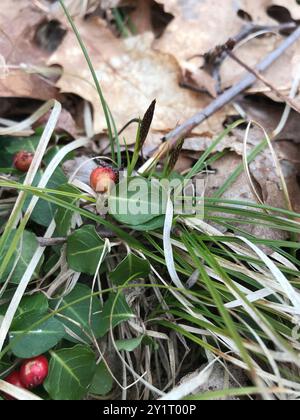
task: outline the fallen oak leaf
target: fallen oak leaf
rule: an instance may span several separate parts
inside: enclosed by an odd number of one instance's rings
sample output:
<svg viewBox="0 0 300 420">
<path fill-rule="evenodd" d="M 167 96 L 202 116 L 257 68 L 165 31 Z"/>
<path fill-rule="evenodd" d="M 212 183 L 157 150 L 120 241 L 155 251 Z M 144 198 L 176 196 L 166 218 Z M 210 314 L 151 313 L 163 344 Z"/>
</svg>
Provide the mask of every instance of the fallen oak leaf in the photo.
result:
<svg viewBox="0 0 300 420">
<path fill-rule="evenodd" d="M 239 34 L 247 23 L 240 17 L 245 13 L 254 24 L 269 26 L 279 24 L 276 20 L 270 16 L 270 8 L 279 7 L 291 14 L 291 22 L 300 18 L 300 7 L 297 3 L 286 0 L 279 1 L 271 0 L 241 0 L 237 2 L 224 1 L 220 9 L 220 1 L 202 0 L 188 0 L 184 2 L 177 0 L 156 0 L 164 6 L 166 12 L 172 13 L 175 18 L 167 27 L 162 37 L 154 43 L 154 47 L 160 51 L 171 53 L 178 61 L 181 67 L 184 81 L 209 92 L 212 96 L 216 95 L 211 77 L 203 77 L 204 55 L 219 45 L 224 45 L 228 39 Z M 276 48 L 282 40 L 280 36 L 270 36 L 253 40 L 237 50 L 238 57 L 254 68 L 260 59 Z M 283 88 L 288 91 L 291 87 L 292 75 L 291 61 L 299 49 L 299 43 L 292 48 L 285 52 L 279 61 L 269 69 L 265 76 L 281 89 Z M 223 90 L 235 84 L 241 77 L 244 72 L 238 65 L 227 59 L 221 68 L 221 77 Z M 270 90 L 258 83 L 250 91 L 254 93 L 258 91 L 269 94 Z"/>
<path fill-rule="evenodd" d="M 153 99 L 157 98 L 157 108 L 151 129 L 149 141 L 174 127 L 200 108 L 204 108 L 211 100 L 206 96 L 200 97 L 193 93 L 180 88 L 178 83 L 180 78 L 180 70 L 176 61 L 171 55 L 158 52 L 152 50 L 153 35 L 149 33 L 123 40 L 115 38 L 104 22 L 98 18 L 93 18 L 85 21 L 81 20 L 76 21 L 79 31 L 87 47 L 101 84 L 104 95 L 108 104 L 112 111 L 118 127 L 122 127 L 130 120 L 139 116 L 148 106 Z M 60 47 L 49 60 L 48 65 L 59 64 L 63 69 L 63 75 L 56 85 L 64 92 L 72 92 L 91 102 L 94 108 L 95 122 L 95 132 L 100 133 L 106 131 L 106 124 L 99 101 L 98 95 L 94 87 L 89 70 L 86 65 L 84 57 L 74 37 L 74 33 L 69 32 Z M 210 132 L 212 136 L 224 130 L 222 124 L 227 114 L 227 110 L 225 109 L 215 115 L 199 129 L 194 130 L 196 135 L 204 131 Z M 136 127 L 130 127 L 124 134 L 127 144 L 135 143 L 136 133 Z"/>
<path fill-rule="evenodd" d="M 46 17 L 44 12 L 39 9 L 29 0 L 2 0 L 0 11 L 0 49 L 4 62 L 6 63 L 5 72 L 0 79 L 0 97 L 28 97 L 36 99 L 47 100 L 56 97 L 57 89 L 51 84 L 32 70 L 35 66 L 44 63 L 49 55 L 46 51 L 38 47 L 34 40 L 36 31 L 38 27 Z"/>
</svg>

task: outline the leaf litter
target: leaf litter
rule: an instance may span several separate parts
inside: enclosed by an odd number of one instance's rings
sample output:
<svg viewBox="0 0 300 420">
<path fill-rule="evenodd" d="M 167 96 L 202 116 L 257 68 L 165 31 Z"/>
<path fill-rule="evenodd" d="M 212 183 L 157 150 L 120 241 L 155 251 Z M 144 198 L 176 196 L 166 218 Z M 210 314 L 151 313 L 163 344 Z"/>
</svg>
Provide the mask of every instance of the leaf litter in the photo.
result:
<svg viewBox="0 0 300 420">
<path fill-rule="evenodd" d="M 86 45 L 108 104 L 119 129 L 143 114 L 153 100 L 157 99 L 157 107 L 144 152 L 147 158 L 161 145 L 163 136 L 205 107 L 223 90 L 235 85 L 246 71 L 227 56 L 217 65 L 207 62 L 216 48 L 242 33 L 246 26 L 252 25 L 256 28 L 235 48 L 235 54 L 252 67 L 278 46 L 289 31 L 278 26 L 284 24 L 297 24 L 300 18 L 300 5 L 290 0 L 255 0 L 224 1 L 221 10 L 219 1 L 197 0 L 97 1 L 66 1 L 66 4 Z M 44 0 L 2 0 L 0 15 L 0 88 L 2 101 L 0 123 L 5 126 L 13 125 L 15 119 L 31 115 L 36 100 L 45 101 L 56 98 L 63 102 L 63 107 L 55 133 L 55 144 L 92 133 L 89 145 L 67 157 L 62 169 L 69 180 L 77 170 L 75 186 L 89 184 L 89 171 L 97 165 L 90 157 L 104 149 L 107 142 L 107 128 L 96 89 L 82 53 L 58 3 Z M 217 337 L 234 356 L 228 358 L 236 367 L 217 364 L 207 378 L 199 370 L 199 364 L 187 364 L 176 378 L 174 366 L 183 367 L 186 355 L 195 348 L 186 344 L 185 332 L 170 312 L 169 320 L 174 330 L 174 336 L 149 329 L 140 318 L 140 324 L 130 321 L 130 328 L 120 326 L 120 340 L 125 343 L 136 339 L 136 332 L 149 331 L 147 346 L 155 346 L 153 337 L 159 337 L 160 356 L 165 362 L 165 367 L 155 360 L 153 371 L 149 372 L 150 358 L 148 350 L 142 354 L 140 348 L 127 352 L 131 375 L 139 384 L 136 392 L 126 387 L 129 374 L 122 376 L 115 366 L 127 366 L 115 347 L 114 339 L 100 344 L 99 354 L 104 354 L 104 366 L 112 375 L 122 390 L 123 397 L 132 398 L 160 394 L 162 378 L 170 394 L 165 396 L 197 394 L 224 390 L 225 386 L 247 388 L 249 377 L 240 368 L 247 370 L 230 342 L 224 335 L 209 329 L 203 334 Z M 249 90 L 198 127 L 186 138 L 175 169 L 185 174 L 203 154 L 228 123 L 245 116 L 260 124 L 271 134 L 281 119 L 284 106 L 272 90 L 259 81 Z M 299 115 L 292 111 L 282 130 L 272 142 L 286 180 L 293 211 L 300 212 L 299 170 L 300 166 L 299 139 Z M 243 162 L 245 126 L 233 129 L 216 147 L 212 155 L 221 157 L 213 160 L 201 175 L 207 182 L 206 197 L 214 197 L 227 179 Z M 265 204 L 271 207 L 286 209 L 286 201 L 271 151 L 267 148 L 249 164 L 249 172 L 256 190 Z M 235 229 L 255 239 L 288 242 L 291 238 L 291 231 L 242 221 L 243 217 L 214 210 L 206 222 L 221 235 L 231 236 Z M 300 40 L 288 49 L 264 75 L 285 95 L 289 95 L 294 81 L 298 77 Z M 243 170 L 222 195 L 222 199 L 257 203 L 247 176 Z M 265 300 L 271 283 L 278 278 L 269 276 L 247 248 L 240 246 L 241 255 L 254 259 L 242 272 L 247 273 L 252 263 L 258 279 L 264 278 L 266 289 L 259 291 L 261 306 L 276 308 L 277 301 Z M 56 254 L 53 270 L 61 270 L 56 283 L 66 291 L 73 289 L 80 276 L 65 270 L 67 248 L 63 246 L 60 260 Z M 169 257 L 165 263 L 175 269 L 174 276 L 179 279 L 176 270 L 187 276 L 187 262 L 180 267 L 189 239 L 179 246 L 171 237 L 162 238 L 177 251 L 171 261 Z M 153 314 L 152 297 L 149 302 L 143 296 L 145 288 L 130 301 L 135 310 Z M 249 132 L 247 143 L 248 154 L 263 140 L 263 133 L 255 125 Z M 121 134 L 122 152 L 126 143 L 130 150 L 136 139 L 136 126 L 132 124 Z M 263 347 L 258 351 L 272 361 L 272 368 L 281 358 L 293 358 L 288 352 L 281 355 Z M 135 361 L 143 357 L 147 369 L 144 379 L 132 369 Z M 277 377 L 257 368 L 260 378 L 268 384 L 275 384 Z M 295 266 L 279 255 L 281 265 L 292 270 L 291 280 L 297 281 Z M 293 308 L 279 297 L 278 303 L 283 306 L 284 315 L 289 321 Z M 26 135 L 47 124 L 49 113 L 31 127 Z M 212 264 L 212 277 L 226 283 L 225 276 Z M 82 226 L 82 219 L 80 215 L 69 221 L 69 229 Z M 231 262 L 230 268 L 235 274 L 234 280 L 241 288 L 238 266 Z M 110 258 L 121 263 L 116 244 L 112 244 L 113 253 Z M 259 245 L 267 255 L 274 255 L 274 247 Z M 189 330 L 196 338 L 204 333 L 193 325 Z M 284 386 L 299 390 L 296 380 L 291 383 L 284 379 Z M 115 300 L 106 300 L 106 309 L 110 312 Z M 162 279 L 152 267 L 151 280 Z M 174 341 L 175 331 L 187 353 Z M 196 316 L 191 305 L 184 316 Z M 186 302 L 185 298 L 174 292 L 179 303 Z M 107 259 L 108 271 L 117 268 Z M 80 342 L 84 351 L 85 334 L 84 330 Z M 217 256 L 218 263 L 224 262 L 221 251 Z M 7 189 L 1 187 L 2 193 L 7 201 Z M 27 98 L 25 108 L 18 98 Z M 157 289 L 158 300 L 166 304 Z M 88 337 L 95 347 L 99 347 L 92 337 Z M 298 91 L 294 97 L 299 104 L 300 98 Z M 125 320 L 128 314 L 116 314 Z M 181 311 L 176 304 L 172 312 Z M 52 360 L 53 372 L 58 368 Z M 86 209 L 88 203 L 81 197 Z M 65 372 L 62 381 L 68 380 Z M 90 383 L 92 378 L 83 378 Z M 280 392 L 273 394 L 280 398 Z M 138 340 L 143 343 L 142 335 Z"/>
</svg>

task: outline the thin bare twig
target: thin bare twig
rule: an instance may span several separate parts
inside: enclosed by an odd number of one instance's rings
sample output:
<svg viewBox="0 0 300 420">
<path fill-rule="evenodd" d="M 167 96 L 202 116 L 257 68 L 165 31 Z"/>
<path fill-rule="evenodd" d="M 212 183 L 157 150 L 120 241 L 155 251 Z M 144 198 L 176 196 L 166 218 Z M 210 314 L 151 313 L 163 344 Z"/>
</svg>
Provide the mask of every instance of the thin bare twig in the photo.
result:
<svg viewBox="0 0 300 420">
<path fill-rule="evenodd" d="M 37 239 L 39 246 L 44 247 L 55 246 L 63 244 L 66 242 L 67 238 L 50 238 L 38 237 Z"/>
<path fill-rule="evenodd" d="M 250 73 L 239 82 L 222 94 L 207 107 L 189 119 L 184 123 L 173 130 L 163 138 L 164 143 L 157 152 L 155 155 L 162 156 L 175 146 L 178 140 L 187 136 L 191 131 L 218 111 L 244 91 L 252 86 L 256 82 L 257 78 L 254 74 Z M 287 38 L 273 52 L 266 56 L 256 68 L 256 71 L 261 72 L 266 70 L 289 48 L 300 38 L 300 27 Z"/>
<path fill-rule="evenodd" d="M 227 52 L 223 50 L 223 46 L 218 46 L 204 55 L 205 63 L 203 69 L 207 71 L 215 79 L 217 83 L 216 90 L 219 94 L 222 92 L 221 87 L 220 69 L 222 64 L 227 56 Z M 231 38 L 235 44 L 239 44 L 253 34 L 273 33 L 278 32 L 285 30 L 292 30 L 296 28 L 296 23 L 286 23 L 278 25 L 268 26 L 264 26 L 250 23 L 245 26 L 242 29 L 237 35 Z"/>
<path fill-rule="evenodd" d="M 300 109 L 298 105 L 295 100 L 287 96 L 282 93 L 270 82 L 262 75 L 255 69 L 250 67 L 250 66 L 237 57 L 234 52 L 230 51 L 228 51 L 228 55 L 241 66 L 246 69 L 249 73 L 253 74 L 257 79 L 261 81 L 275 93 L 278 98 L 282 100 L 293 109 L 297 112 L 300 113 Z"/>
</svg>

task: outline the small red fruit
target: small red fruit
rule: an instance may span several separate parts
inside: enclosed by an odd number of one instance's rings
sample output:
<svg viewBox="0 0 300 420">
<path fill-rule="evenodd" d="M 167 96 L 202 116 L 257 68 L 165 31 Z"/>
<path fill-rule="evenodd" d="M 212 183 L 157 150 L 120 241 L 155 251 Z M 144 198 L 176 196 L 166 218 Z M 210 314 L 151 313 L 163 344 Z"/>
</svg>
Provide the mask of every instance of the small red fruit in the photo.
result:
<svg viewBox="0 0 300 420">
<path fill-rule="evenodd" d="M 29 169 L 31 165 L 34 155 L 34 154 L 29 152 L 23 151 L 19 151 L 14 157 L 13 163 L 15 168 L 22 172 L 27 172 Z"/>
<path fill-rule="evenodd" d="M 40 356 L 33 359 L 28 360 L 23 363 L 21 367 L 20 373 L 20 377 L 21 381 L 27 389 L 31 389 L 43 384 L 44 381 L 48 375 L 49 366 L 47 358 L 43 356 Z"/>
<path fill-rule="evenodd" d="M 106 193 L 111 190 L 112 186 L 118 181 L 118 173 L 112 168 L 108 166 L 106 167 L 99 167 L 93 170 L 90 177 L 90 184 L 94 191 L 98 193 Z"/>
<path fill-rule="evenodd" d="M 5 379 L 6 382 L 19 388 L 25 389 L 25 388 L 20 378 L 20 374 L 18 371 L 14 371 L 6 378 Z M 9 395 L 5 394 L 4 394 L 6 399 L 9 400 L 14 400 L 14 398 Z"/>
<path fill-rule="evenodd" d="M 20 378 L 20 373 L 17 371 L 13 371 L 5 380 L 6 382 L 20 388 L 24 388 L 24 386 Z"/>
</svg>

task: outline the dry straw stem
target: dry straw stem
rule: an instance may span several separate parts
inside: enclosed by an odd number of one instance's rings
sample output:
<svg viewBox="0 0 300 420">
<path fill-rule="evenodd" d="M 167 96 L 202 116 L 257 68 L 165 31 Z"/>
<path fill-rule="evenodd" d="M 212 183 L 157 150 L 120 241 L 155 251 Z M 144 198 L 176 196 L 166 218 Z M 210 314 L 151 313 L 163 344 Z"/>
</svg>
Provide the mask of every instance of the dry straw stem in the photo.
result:
<svg viewBox="0 0 300 420">
<path fill-rule="evenodd" d="M 37 401 L 41 401 L 41 398 L 40 398 L 34 394 L 24 389 L 17 387 L 6 382 L 2 380 L 0 380 L 0 390 L 18 400 L 31 401 L 29 400 Z"/>
</svg>

